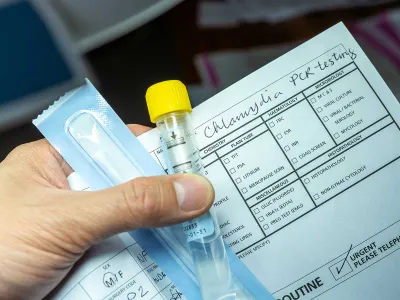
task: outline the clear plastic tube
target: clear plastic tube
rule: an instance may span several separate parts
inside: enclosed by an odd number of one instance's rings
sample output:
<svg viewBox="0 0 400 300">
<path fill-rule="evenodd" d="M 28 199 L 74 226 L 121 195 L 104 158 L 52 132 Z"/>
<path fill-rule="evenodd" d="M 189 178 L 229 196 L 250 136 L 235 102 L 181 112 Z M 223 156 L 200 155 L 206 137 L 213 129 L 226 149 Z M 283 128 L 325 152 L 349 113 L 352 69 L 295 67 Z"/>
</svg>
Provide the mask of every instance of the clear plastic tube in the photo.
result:
<svg viewBox="0 0 400 300">
<path fill-rule="evenodd" d="M 182 227 L 186 236 L 196 270 L 199 283 L 204 300 L 229 299 L 237 299 L 237 290 L 233 281 L 225 247 L 213 206 L 207 213 L 193 220 L 183 223 Z M 204 175 L 204 170 L 195 138 L 195 134 L 191 122 L 190 114 L 186 112 L 173 112 L 160 117 L 156 123 L 159 130 L 164 154 L 168 167 L 169 174 L 184 173 L 192 173 Z"/>
</svg>

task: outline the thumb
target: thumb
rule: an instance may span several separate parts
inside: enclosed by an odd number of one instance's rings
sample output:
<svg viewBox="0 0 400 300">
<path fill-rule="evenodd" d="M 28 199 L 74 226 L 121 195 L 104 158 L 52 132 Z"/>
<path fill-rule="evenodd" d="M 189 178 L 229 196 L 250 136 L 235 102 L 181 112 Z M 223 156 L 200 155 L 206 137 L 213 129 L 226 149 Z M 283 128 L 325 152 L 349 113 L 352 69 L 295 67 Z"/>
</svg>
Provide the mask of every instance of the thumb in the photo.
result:
<svg viewBox="0 0 400 300">
<path fill-rule="evenodd" d="M 154 177 L 142 177 L 112 188 L 95 192 L 79 192 L 79 197 L 74 197 L 74 205 L 77 210 L 77 214 L 85 214 L 87 218 L 79 218 L 79 227 L 89 234 L 89 240 L 95 242 L 117 233 L 145 227 L 160 227 L 185 221 L 196 217 L 206 212 L 212 205 L 214 198 L 214 190 L 210 182 L 202 176 L 190 174 L 178 174 Z"/>
</svg>

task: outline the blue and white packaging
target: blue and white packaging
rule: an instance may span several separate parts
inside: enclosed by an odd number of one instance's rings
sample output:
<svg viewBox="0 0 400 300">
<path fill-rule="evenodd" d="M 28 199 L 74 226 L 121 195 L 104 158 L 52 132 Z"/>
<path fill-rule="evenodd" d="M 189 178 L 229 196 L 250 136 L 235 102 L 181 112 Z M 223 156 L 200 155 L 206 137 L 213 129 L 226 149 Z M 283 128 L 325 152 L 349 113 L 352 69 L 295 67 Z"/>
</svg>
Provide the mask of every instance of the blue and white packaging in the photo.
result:
<svg viewBox="0 0 400 300">
<path fill-rule="evenodd" d="M 33 123 L 79 175 L 88 183 L 92 190 L 99 190 L 111 187 L 133 179 L 137 177 L 148 176 L 165 175 L 164 171 L 154 160 L 138 140 L 121 120 L 91 83 L 87 80 L 86 85 L 67 93 L 35 119 Z M 133 237 L 152 258 L 183 293 L 189 299 L 202 299 L 197 283 L 194 270 L 184 236 L 178 233 L 182 231 L 175 226 L 165 228 L 155 229 L 141 229 L 130 232 Z M 239 287 L 243 294 L 240 299 L 273 299 L 269 292 L 227 246 L 227 252 L 235 283 Z"/>
</svg>

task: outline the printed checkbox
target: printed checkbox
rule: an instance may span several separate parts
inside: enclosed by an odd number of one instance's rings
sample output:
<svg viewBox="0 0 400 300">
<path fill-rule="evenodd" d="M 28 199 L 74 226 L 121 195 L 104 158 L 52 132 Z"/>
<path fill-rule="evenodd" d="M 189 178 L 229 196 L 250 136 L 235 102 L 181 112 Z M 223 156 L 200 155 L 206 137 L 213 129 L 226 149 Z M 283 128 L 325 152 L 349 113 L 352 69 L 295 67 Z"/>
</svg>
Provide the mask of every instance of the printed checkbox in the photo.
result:
<svg viewBox="0 0 400 300">
<path fill-rule="evenodd" d="M 237 182 L 235 183 L 240 184 L 242 182 L 241 178 L 238 178 L 234 180 Z"/>
<path fill-rule="evenodd" d="M 268 230 L 269 228 L 268 224 L 264 224 L 263 226 L 264 230 Z"/>
<path fill-rule="evenodd" d="M 335 133 L 334 136 L 334 138 L 338 139 L 340 136 L 338 133 Z"/>
<path fill-rule="evenodd" d="M 275 137 L 278 139 L 282 139 L 282 134 L 279 134 Z"/>
<path fill-rule="evenodd" d="M 247 193 L 248 192 L 247 188 L 244 188 L 241 190 L 243 194 Z"/>
<path fill-rule="evenodd" d="M 317 112 L 322 112 L 324 110 L 320 107 L 316 108 Z"/>
<path fill-rule="evenodd" d="M 259 208 L 257 208 L 253 210 L 254 214 L 258 214 L 260 212 Z"/>
<path fill-rule="evenodd" d="M 259 222 L 262 222 L 266 219 L 262 216 L 261 216 L 258 218 Z"/>
<path fill-rule="evenodd" d="M 295 158 L 293 158 L 292 160 L 292 164 L 293 162 L 294 164 L 298 162 L 299 161 Z"/>
<path fill-rule="evenodd" d="M 318 194 L 316 194 L 313 196 L 314 200 L 318 200 L 320 198 Z"/>
<path fill-rule="evenodd" d="M 307 177 L 304 181 L 305 184 L 308 184 L 310 181 L 309 177 L 308 179 Z"/>
<path fill-rule="evenodd" d="M 270 122 L 269 125 L 269 127 L 274 127 L 275 125 L 275 123 L 274 122 Z"/>
<path fill-rule="evenodd" d="M 284 149 L 287 153 L 290 149 L 290 147 L 289 146 L 285 146 Z"/>
<path fill-rule="evenodd" d="M 233 174 L 237 171 L 236 170 L 235 168 L 231 168 L 230 171 L 231 174 Z"/>
<path fill-rule="evenodd" d="M 225 164 L 228 164 L 230 162 L 229 158 L 226 158 L 223 160 Z"/>
<path fill-rule="evenodd" d="M 315 103 L 316 102 L 316 98 L 314 97 L 310 99 L 311 103 Z"/>
<path fill-rule="evenodd" d="M 326 122 L 330 119 L 329 118 L 325 116 L 324 118 L 323 116 L 323 121 Z"/>
</svg>

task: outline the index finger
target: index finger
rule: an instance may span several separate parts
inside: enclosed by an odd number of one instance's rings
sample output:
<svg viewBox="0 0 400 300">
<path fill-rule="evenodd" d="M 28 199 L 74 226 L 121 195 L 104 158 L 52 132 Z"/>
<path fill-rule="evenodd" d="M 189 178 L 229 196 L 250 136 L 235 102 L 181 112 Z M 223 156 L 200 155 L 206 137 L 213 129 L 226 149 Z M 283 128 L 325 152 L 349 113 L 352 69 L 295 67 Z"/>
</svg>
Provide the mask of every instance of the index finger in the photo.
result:
<svg viewBox="0 0 400 300">
<path fill-rule="evenodd" d="M 137 124 L 129 124 L 127 125 L 131 132 L 136 136 L 138 136 L 151 130 L 153 128 Z"/>
</svg>

